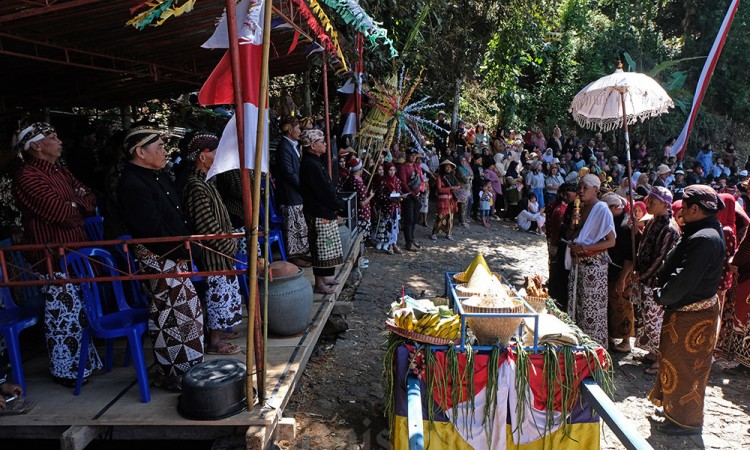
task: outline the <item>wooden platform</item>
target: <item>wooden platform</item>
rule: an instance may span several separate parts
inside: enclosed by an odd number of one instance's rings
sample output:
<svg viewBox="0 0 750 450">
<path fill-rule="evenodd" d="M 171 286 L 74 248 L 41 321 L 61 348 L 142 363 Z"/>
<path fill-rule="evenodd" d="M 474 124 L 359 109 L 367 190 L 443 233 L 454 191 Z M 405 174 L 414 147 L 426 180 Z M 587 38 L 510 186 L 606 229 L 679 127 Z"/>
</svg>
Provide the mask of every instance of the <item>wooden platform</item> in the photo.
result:
<svg viewBox="0 0 750 450">
<path fill-rule="evenodd" d="M 339 295 L 359 255 L 362 236 L 352 237 L 352 245 L 343 265 L 337 271 L 337 279 L 341 281 L 334 294 L 326 295 L 315 294 L 309 325 L 305 332 L 297 336 L 282 338 L 268 337 L 266 360 L 266 403 L 226 419 L 214 421 L 197 421 L 184 418 L 177 413 L 178 395 L 151 387 L 151 403 L 141 404 L 133 367 L 116 367 L 122 360 L 123 348 L 115 352 L 115 367 L 112 372 L 92 377 L 78 397 L 72 396 L 72 390 L 56 385 L 49 376 L 47 355 L 44 351 L 23 363 L 29 399 L 35 400 L 36 405 L 28 414 L 0 417 L 0 439 L 61 439 L 61 449 L 80 449 L 99 436 L 124 440 L 197 440 L 218 439 L 245 445 L 249 449 L 264 449 L 270 444 L 277 425 Z M 145 352 L 149 364 L 153 359 L 149 339 L 145 337 Z M 243 354 L 237 355 L 244 363 L 245 338 L 233 342 L 243 348 Z M 306 277 L 313 279 L 311 269 L 306 269 Z M 245 324 L 235 328 L 244 334 Z M 206 359 L 223 357 L 207 355 Z M 101 357 L 104 349 L 99 348 Z"/>
</svg>

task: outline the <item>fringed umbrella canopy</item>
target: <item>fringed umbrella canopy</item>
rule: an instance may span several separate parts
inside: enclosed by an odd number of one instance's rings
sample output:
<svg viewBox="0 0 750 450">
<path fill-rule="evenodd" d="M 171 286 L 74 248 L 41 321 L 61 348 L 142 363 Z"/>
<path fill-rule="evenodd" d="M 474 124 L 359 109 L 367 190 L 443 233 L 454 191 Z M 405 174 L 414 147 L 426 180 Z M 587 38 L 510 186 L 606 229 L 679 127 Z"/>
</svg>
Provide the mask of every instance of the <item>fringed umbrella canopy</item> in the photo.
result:
<svg viewBox="0 0 750 450">
<path fill-rule="evenodd" d="M 597 128 L 604 132 L 623 127 L 624 119 L 622 105 L 623 100 L 625 105 L 625 116 L 629 125 L 666 113 L 674 104 L 671 98 L 658 82 L 644 74 L 632 72 L 625 72 L 619 67 L 613 74 L 601 78 L 591 83 L 581 90 L 574 98 L 569 109 L 574 119 L 581 127 L 592 129 Z"/>
</svg>

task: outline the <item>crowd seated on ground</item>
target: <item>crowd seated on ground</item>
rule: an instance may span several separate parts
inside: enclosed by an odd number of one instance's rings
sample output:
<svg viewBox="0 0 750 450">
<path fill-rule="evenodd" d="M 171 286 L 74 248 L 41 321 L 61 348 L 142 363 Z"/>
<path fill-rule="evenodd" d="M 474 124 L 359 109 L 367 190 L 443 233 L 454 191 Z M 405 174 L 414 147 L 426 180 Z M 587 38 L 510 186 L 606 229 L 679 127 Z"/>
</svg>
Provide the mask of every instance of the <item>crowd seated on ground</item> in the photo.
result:
<svg viewBox="0 0 750 450">
<path fill-rule="evenodd" d="M 739 167 L 734 147 L 730 142 L 722 153 L 705 144 L 691 162 L 668 156 L 668 148 L 649 148 L 650 142 L 635 142 L 628 155 L 599 133 L 582 140 L 574 129 L 565 133 L 557 126 L 546 137 L 541 129 L 519 131 L 459 122 L 453 130 L 441 110 L 435 123 L 443 131 L 431 142 L 396 142 L 389 148 L 359 149 L 349 135 L 329 143 L 319 118 L 274 117 L 275 151 L 270 175 L 280 257 L 313 270 L 316 293 L 331 294 L 336 288 L 335 267 L 344 260 L 338 229 L 344 209 L 339 193 L 354 192 L 359 211 L 354 220 L 370 251 L 393 255 L 419 252 L 427 240 L 458 239 L 453 227 L 497 227 L 502 221 L 515 223 L 518 231 L 545 234 L 549 252 L 549 291 L 589 335 L 611 351 L 631 352 L 635 346 L 646 352 L 647 373 L 660 374 L 664 341 L 660 339 L 662 327 L 671 310 L 660 301 L 670 295 L 662 272 L 670 254 L 697 226 L 717 216 L 726 247 L 716 302 L 722 310 L 715 356 L 727 364 L 750 365 L 747 302 L 737 301 L 750 295 L 750 240 L 745 238 L 748 227 L 748 167 Z M 169 157 L 166 136 L 150 124 L 139 124 L 119 134 L 122 158 L 101 171 L 104 181 L 93 189 L 80 181 L 84 176 L 61 165 L 62 143 L 52 125 L 40 122 L 21 128 L 13 145 L 22 162 L 12 184 L 15 204 L 21 213 L 23 234 L 18 243 L 72 242 L 89 240 L 83 222 L 97 210 L 104 218 L 107 239 L 126 234 L 135 238 L 175 236 L 243 231 L 240 171 L 230 171 L 208 181 L 206 176 L 215 156 L 219 136 L 199 130 L 181 140 L 180 151 Z M 240 319 L 240 290 L 235 276 L 213 276 L 195 283 L 187 278 L 167 278 L 145 282 L 149 296 L 149 331 L 157 364 L 156 387 L 179 391 L 181 376 L 207 353 L 231 355 L 241 351 L 231 340 L 240 336 L 230 330 Z M 52 376 L 67 387 L 76 380 L 82 303 L 78 289 L 69 283 L 45 286 L 45 332 Z M 135 245 L 136 258 L 147 273 L 188 272 L 190 255 L 163 244 Z M 225 256 L 248 252 L 245 241 L 222 240 L 212 243 L 212 251 L 192 255 L 196 267 L 206 270 L 230 270 L 234 264 Z M 83 376 L 88 377 L 102 364 L 92 344 Z M 629 252 L 633 232 L 638 252 L 635 261 Z M 327 147 L 331 147 L 332 173 L 327 165 Z M 178 310 L 180 321 L 164 320 Z M 665 393 L 655 388 L 656 401 Z M 431 205 L 436 208 L 436 216 L 428 215 Z M 616 260 L 619 271 L 607 263 Z M 30 260 L 45 255 L 27 255 Z"/>
</svg>

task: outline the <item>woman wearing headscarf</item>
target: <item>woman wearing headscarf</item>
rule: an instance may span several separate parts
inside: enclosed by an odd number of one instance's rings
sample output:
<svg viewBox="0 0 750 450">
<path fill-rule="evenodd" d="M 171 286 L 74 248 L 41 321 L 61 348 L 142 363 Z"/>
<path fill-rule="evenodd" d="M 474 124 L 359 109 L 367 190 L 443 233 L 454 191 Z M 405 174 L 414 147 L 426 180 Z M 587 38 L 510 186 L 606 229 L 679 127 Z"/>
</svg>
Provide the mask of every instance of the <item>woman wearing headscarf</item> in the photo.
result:
<svg viewBox="0 0 750 450">
<path fill-rule="evenodd" d="M 654 217 L 647 222 L 638 247 L 635 263 L 635 280 L 638 284 L 635 289 L 631 300 L 634 304 L 636 346 L 649 352 L 643 359 L 653 364 L 646 369 L 646 373 L 653 374 L 657 373 L 659 365 L 658 358 L 658 352 L 664 309 L 654 301 L 653 289 L 657 286 L 657 272 L 667 254 L 677 243 L 681 234 L 680 230 L 672 216 L 672 193 L 665 187 L 654 187 L 646 199 L 647 211 Z"/>
<path fill-rule="evenodd" d="M 22 219 L 24 233 L 23 242 L 29 244 L 44 244 L 87 241 L 84 226 L 84 216 L 93 213 L 96 207 L 94 194 L 59 162 L 62 152 L 62 144 L 54 127 L 47 123 L 36 122 L 18 131 L 14 137 L 14 145 L 24 163 L 15 175 L 13 183 L 13 191 Z M 42 287 L 42 297 L 44 301 L 44 331 L 50 363 L 50 372 L 58 383 L 71 387 L 75 386 L 83 329 L 87 326 L 83 312 L 83 302 L 78 287 L 72 284 L 50 284 Z M 95 370 L 102 367 L 94 345 L 90 345 L 84 376 L 88 377 Z M 27 256 L 32 265 L 45 258 L 48 252 L 32 252 Z M 64 278 L 63 273 L 56 273 L 56 278 Z M 58 256 L 53 253 L 52 258 L 57 262 Z"/>
<path fill-rule="evenodd" d="M 135 127 L 127 133 L 123 145 L 127 162 L 117 187 L 118 208 L 129 233 L 135 238 L 166 237 L 190 235 L 190 228 L 173 184 L 164 171 L 167 161 L 165 146 L 159 130 L 149 127 Z M 156 362 L 155 386 L 172 391 L 180 391 L 182 376 L 193 366 L 203 361 L 204 351 L 203 314 L 198 294 L 189 278 L 161 278 L 149 280 L 147 284 L 151 294 L 149 305 L 149 330 Z M 133 246 L 133 252 L 147 273 L 182 273 L 191 271 L 190 255 L 183 245 L 172 243 L 152 243 Z"/>
<path fill-rule="evenodd" d="M 378 216 L 378 221 L 376 229 L 376 248 L 390 254 L 401 254 L 402 252 L 397 243 L 399 231 L 401 193 L 401 183 L 399 177 L 396 175 L 397 171 L 396 167 L 391 163 L 386 163 L 383 165 L 384 171 L 384 175 L 382 180 L 376 190 L 376 203 L 379 209 Z"/>
<path fill-rule="evenodd" d="M 314 292 L 325 294 L 334 294 L 333 286 L 340 283 L 335 280 L 335 266 L 343 263 L 343 251 L 338 226 L 338 212 L 343 206 L 338 199 L 329 175 L 321 157 L 326 153 L 326 143 L 322 130 L 311 129 L 302 132 L 300 139 L 303 155 L 300 165 L 300 184 L 303 201 L 303 209 L 309 233 L 308 237 L 312 259 L 313 273 L 315 277 Z"/>
<path fill-rule="evenodd" d="M 444 160 L 441 164 L 437 176 L 437 218 L 431 234 L 431 240 L 436 241 L 438 233 L 445 232 L 447 240 L 452 240 L 453 216 L 454 212 L 458 211 L 457 203 L 453 194 L 460 186 L 455 174 L 455 164 L 448 160 Z"/>
<path fill-rule="evenodd" d="M 606 349 L 609 339 L 607 319 L 608 287 L 607 279 L 608 273 L 608 263 L 607 250 L 615 245 L 616 232 L 612 214 L 606 203 L 600 201 L 597 197 L 601 183 L 600 179 L 595 175 L 587 174 L 580 181 L 578 188 L 578 197 L 581 203 L 577 208 L 573 206 L 573 219 L 566 233 L 567 240 L 573 243 L 566 248 L 565 267 L 570 271 L 568 288 L 569 294 L 568 313 L 581 330 Z"/>
<path fill-rule="evenodd" d="M 213 163 L 219 140 L 216 135 L 209 133 L 196 133 L 185 147 L 184 160 L 190 166 L 183 189 L 183 206 L 190 221 L 192 233 L 197 235 L 218 234 L 231 234 L 233 230 L 231 219 L 213 180 L 207 180 L 206 176 Z M 206 278 L 208 288 L 204 297 L 209 335 L 209 341 L 206 347 L 206 353 L 211 354 L 230 355 L 239 353 L 242 349 L 228 340 L 240 337 L 239 333 L 227 333 L 225 329 L 239 325 L 242 320 L 242 304 L 238 279 L 236 275 L 211 275 Z M 202 269 L 208 271 L 226 271 L 234 269 L 233 257 L 239 248 L 236 239 L 217 239 L 203 242 L 208 251 L 203 252 Z"/>
</svg>

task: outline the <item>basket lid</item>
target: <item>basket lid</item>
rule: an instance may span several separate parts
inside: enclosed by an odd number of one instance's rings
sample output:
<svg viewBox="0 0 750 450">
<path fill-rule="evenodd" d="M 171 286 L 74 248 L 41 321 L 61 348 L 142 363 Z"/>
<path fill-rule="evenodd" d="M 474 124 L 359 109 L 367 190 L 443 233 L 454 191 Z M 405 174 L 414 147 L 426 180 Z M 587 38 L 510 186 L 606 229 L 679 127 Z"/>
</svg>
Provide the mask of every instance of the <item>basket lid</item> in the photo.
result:
<svg viewBox="0 0 750 450">
<path fill-rule="evenodd" d="M 483 267 L 489 274 L 491 271 L 484 257 L 481 253 L 477 253 L 476 257 L 473 260 L 465 271 L 465 276 L 470 280 L 475 271 L 478 267 Z"/>
</svg>

